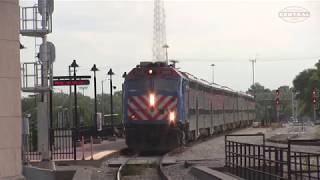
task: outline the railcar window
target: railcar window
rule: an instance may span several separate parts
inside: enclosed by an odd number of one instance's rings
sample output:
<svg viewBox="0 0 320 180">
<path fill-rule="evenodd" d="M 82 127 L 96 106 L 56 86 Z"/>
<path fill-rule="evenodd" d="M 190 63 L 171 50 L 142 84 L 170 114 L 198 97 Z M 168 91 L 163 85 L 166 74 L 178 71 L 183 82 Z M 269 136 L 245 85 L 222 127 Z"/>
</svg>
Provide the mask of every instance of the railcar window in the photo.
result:
<svg viewBox="0 0 320 180">
<path fill-rule="evenodd" d="M 167 79 L 159 78 L 155 78 L 154 81 L 154 88 L 155 90 L 166 91 L 176 91 L 178 88 L 178 82 L 180 81 L 173 79 Z"/>
</svg>

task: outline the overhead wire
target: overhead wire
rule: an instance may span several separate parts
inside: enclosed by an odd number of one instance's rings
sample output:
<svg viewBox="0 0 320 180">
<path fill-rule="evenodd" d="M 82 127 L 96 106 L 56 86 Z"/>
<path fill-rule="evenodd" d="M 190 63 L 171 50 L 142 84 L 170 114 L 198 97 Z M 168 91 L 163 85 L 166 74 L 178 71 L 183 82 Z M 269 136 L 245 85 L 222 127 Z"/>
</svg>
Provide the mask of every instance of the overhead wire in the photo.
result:
<svg viewBox="0 0 320 180">
<path fill-rule="evenodd" d="M 237 59 L 231 58 L 210 58 L 206 59 L 198 58 L 200 59 L 192 58 L 176 58 L 179 59 L 179 62 L 196 62 L 194 61 L 203 62 L 213 62 L 232 63 L 238 63 L 249 62 L 247 61 L 251 58 L 241 58 Z M 276 62 L 293 61 L 297 61 L 316 60 L 320 60 L 320 56 L 316 56 L 312 57 L 306 57 L 288 58 L 257 58 L 257 61 L 260 62 Z"/>
</svg>

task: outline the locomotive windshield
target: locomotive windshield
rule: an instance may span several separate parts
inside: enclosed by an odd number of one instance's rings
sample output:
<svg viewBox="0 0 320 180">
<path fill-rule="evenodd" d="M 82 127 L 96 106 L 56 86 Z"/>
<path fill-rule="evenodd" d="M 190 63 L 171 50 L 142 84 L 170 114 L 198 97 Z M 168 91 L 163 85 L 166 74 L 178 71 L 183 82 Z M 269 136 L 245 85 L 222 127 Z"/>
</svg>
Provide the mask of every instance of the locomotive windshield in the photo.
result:
<svg viewBox="0 0 320 180">
<path fill-rule="evenodd" d="M 172 79 L 162 78 L 154 77 L 156 78 L 148 79 L 143 79 L 129 80 L 127 86 L 128 87 L 128 91 L 134 92 L 137 91 L 142 91 L 152 89 L 159 91 L 166 91 L 168 92 L 173 91 L 177 91 L 179 86 L 179 81 L 176 79 Z"/>
<path fill-rule="evenodd" d="M 139 79 L 135 80 L 132 80 L 128 81 L 128 90 L 131 91 L 138 91 L 145 90 L 149 89 L 150 85 L 151 85 L 150 80 L 146 79 Z"/>
<path fill-rule="evenodd" d="M 160 91 L 177 91 L 178 89 L 178 80 L 174 79 L 157 78 L 154 78 L 153 82 L 154 86 L 154 89 Z"/>
</svg>

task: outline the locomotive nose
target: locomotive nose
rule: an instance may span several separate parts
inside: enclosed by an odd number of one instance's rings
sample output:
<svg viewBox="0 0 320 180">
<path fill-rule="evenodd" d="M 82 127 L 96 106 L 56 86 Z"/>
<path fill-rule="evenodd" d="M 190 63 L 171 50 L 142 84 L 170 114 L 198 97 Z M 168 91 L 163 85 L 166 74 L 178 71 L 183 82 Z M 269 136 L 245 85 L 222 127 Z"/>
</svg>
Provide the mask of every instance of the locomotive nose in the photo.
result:
<svg viewBox="0 0 320 180">
<path fill-rule="evenodd" d="M 132 120 L 159 120 L 169 122 L 175 122 L 177 119 L 178 114 L 177 107 L 178 100 L 177 96 L 152 92 L 150 92 L 139 95 L 130 96 L 128 99 L 128 116 Z"/>
</svg>

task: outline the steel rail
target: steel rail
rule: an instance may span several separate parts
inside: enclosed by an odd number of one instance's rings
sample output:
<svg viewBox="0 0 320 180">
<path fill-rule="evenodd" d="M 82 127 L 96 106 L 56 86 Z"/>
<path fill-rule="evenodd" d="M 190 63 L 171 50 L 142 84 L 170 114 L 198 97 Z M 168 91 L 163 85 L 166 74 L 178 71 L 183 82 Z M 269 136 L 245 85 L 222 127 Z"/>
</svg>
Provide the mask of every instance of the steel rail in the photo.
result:
<svg viewBox="0 0 320 180">
<path fill-rule="evenodd" d="M 121 172 L 126 165 L 127 165 L 130 160 L 135 159 L 138 155 L 139 154 L 135 154 L 132 158 L 129 158 L 122 164 L 121 165 L 117 171 L 116 179 L 119 180 L 121 180 Z"/>
</svg>

